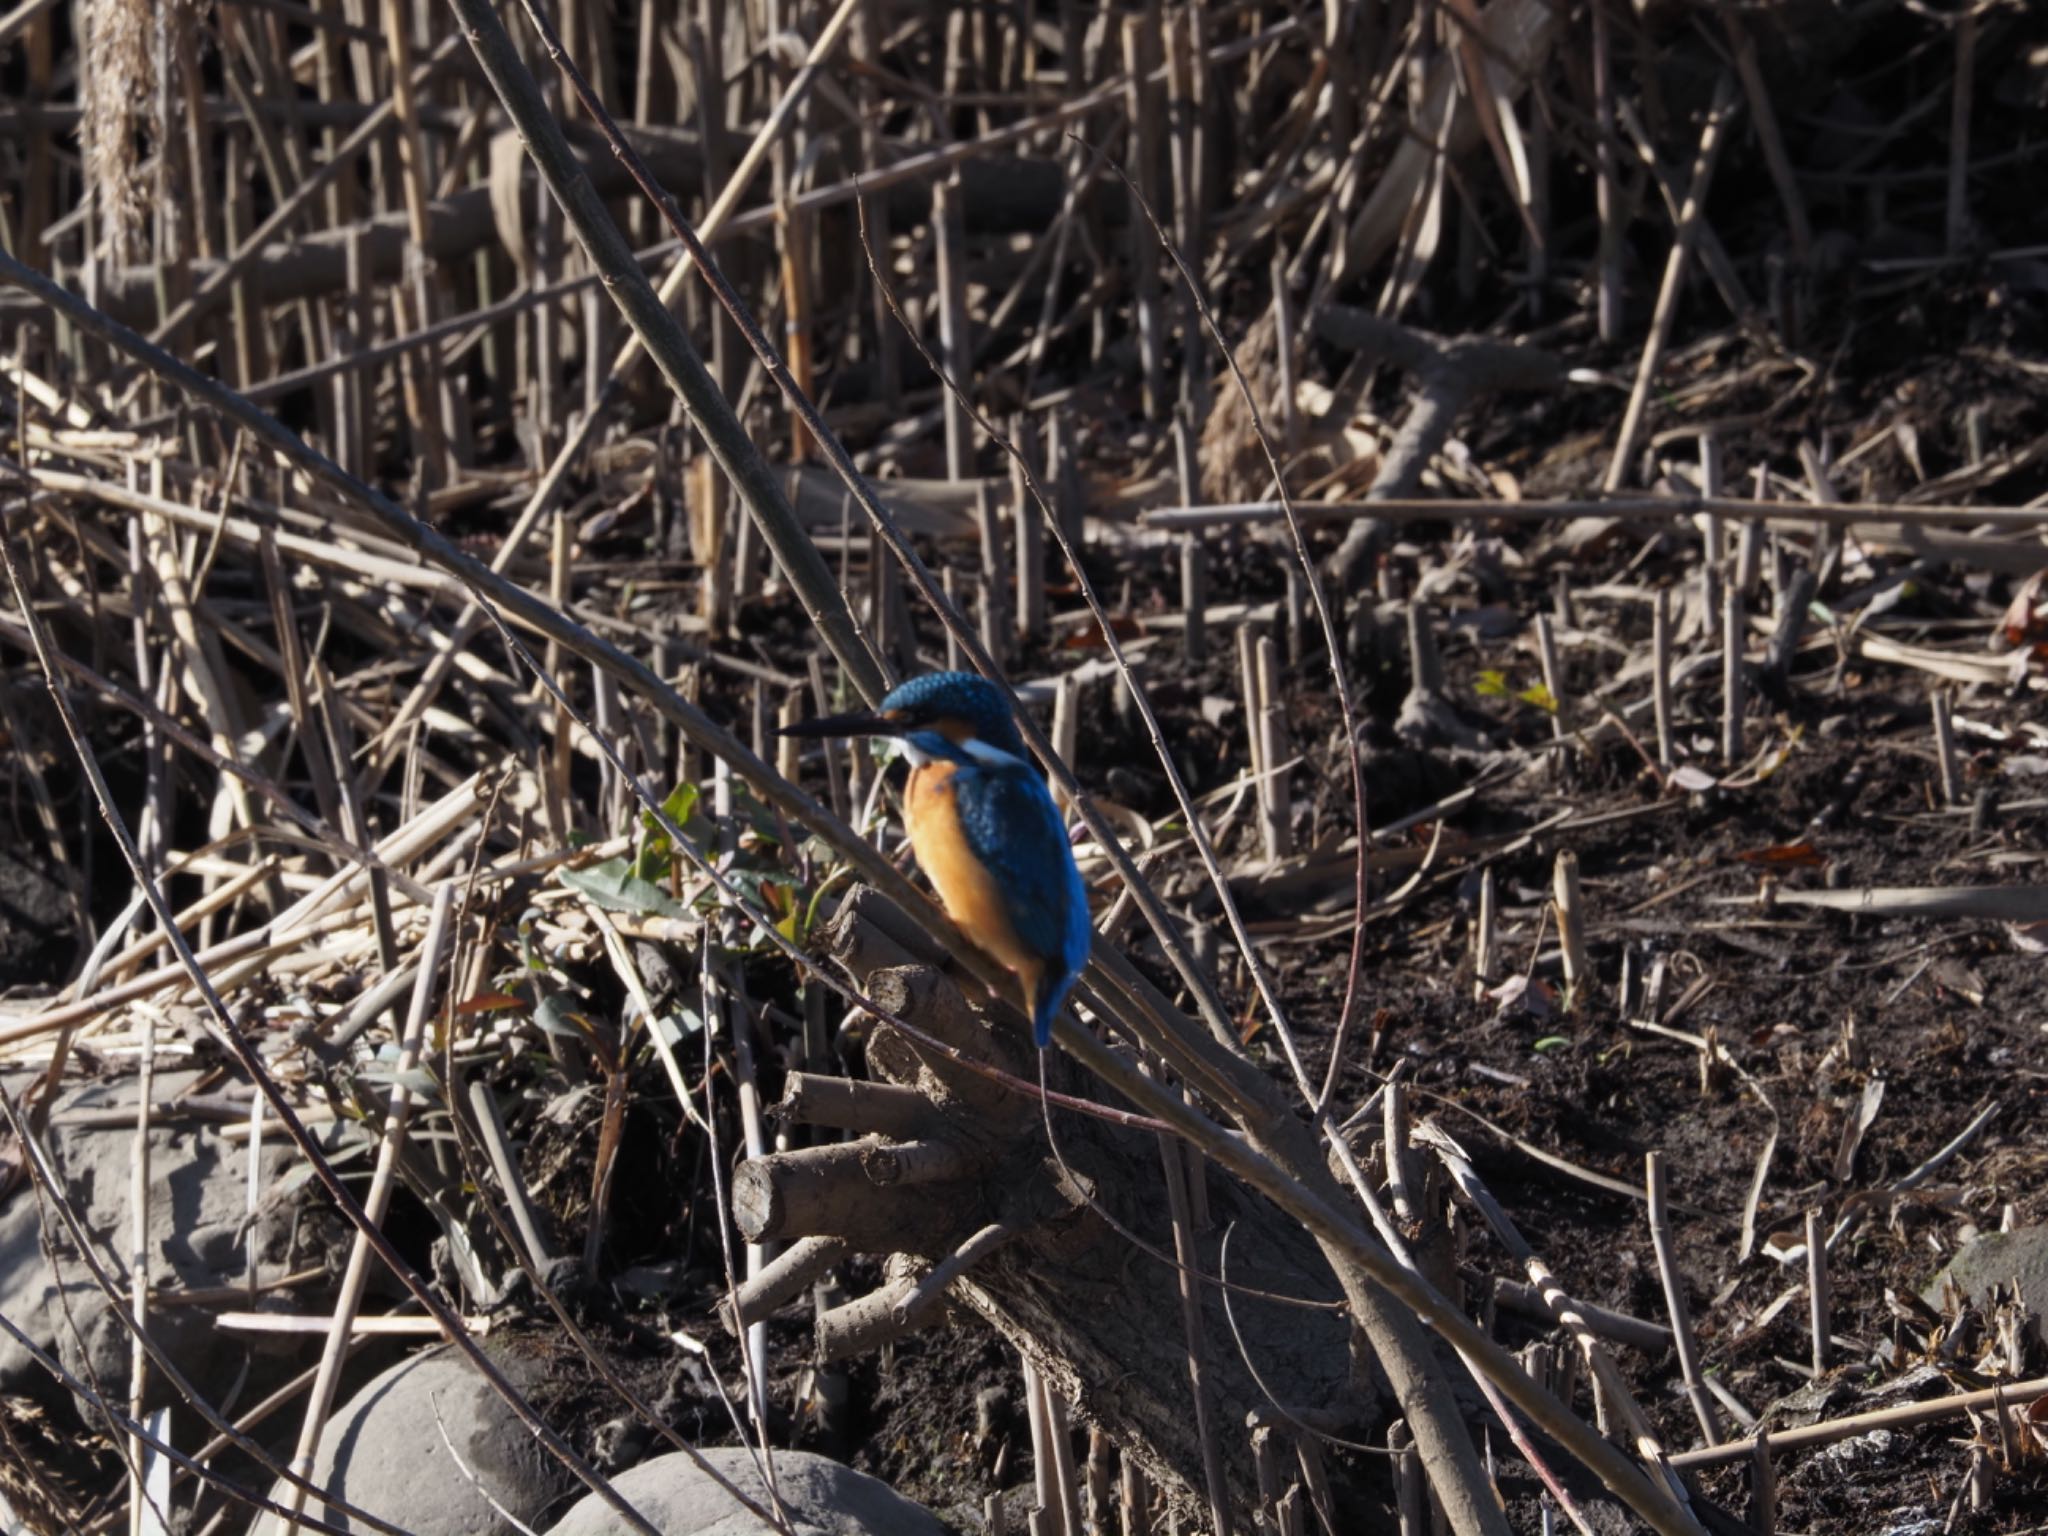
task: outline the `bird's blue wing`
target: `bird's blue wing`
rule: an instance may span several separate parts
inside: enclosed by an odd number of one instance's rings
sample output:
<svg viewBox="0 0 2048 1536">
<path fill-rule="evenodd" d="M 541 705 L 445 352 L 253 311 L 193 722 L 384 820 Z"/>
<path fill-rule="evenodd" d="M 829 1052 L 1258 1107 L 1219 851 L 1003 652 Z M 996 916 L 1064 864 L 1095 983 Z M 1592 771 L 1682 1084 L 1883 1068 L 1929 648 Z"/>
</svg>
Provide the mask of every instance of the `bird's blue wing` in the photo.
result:
<svg viewBox="0 0 2048 1536">
<path fill-rule="evenodd" d="M 1049 1038 L 1051 1022 L 1088 953 L 1092 931 L 1085 890 L 1058 810 L 1042 779 L 1031 766 L 996 751 L 979 751 L 954 775 L 955 802 L 962 831 L 976 857 L 989 869 L 1005 894 L 1006 908 L 1018 938 L 1046 963 L 1046 988 L 1035 1010 L 1041 1045 Z"/>
</svg>

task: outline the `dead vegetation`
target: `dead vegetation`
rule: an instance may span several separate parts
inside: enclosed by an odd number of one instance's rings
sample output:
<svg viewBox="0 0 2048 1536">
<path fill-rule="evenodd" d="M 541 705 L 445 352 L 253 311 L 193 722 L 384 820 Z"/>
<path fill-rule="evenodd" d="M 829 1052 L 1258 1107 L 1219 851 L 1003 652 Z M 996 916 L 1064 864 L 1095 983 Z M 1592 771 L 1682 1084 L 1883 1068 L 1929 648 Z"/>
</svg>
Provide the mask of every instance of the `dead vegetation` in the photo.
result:
<svg viewBox="0 0 2048 1536">
<path fill-rule="evenodd" d="M 29 1530 L 436 1529 L 415 1500 L 307 1499 L 329 1425 L 407 1336 L 449 1338 L 556 1481 L 524 1518 L 545 1529 L 574 1483 L 648 1530 L 613 1479 L 644 1456 L 703 1443 L 821 1447 L 881 1474 L 964 1530 L 1407 1530 L 2018 1531 L 2043 1490 L 2040 1081 L 2047 450 L 2038 179 L 2048 33 L 2029 6 L 1443 3 L 996 7 L 219 0 L 211 7 L 24 1 L 0 15 L 0 456 L 9 838 L 1 849 L 0 1495 Z M 967 665 L 1011 679 L 1096 897 L 1097 952 L 1053 1058 L 1035 1060 L 989 961 L 958 941 L 906 871 L 885 764 L 774 734 L 920 669 Z M 750 1462 L 727 1485 L 771 1529 L 790 1517 Z"/>
</svg>

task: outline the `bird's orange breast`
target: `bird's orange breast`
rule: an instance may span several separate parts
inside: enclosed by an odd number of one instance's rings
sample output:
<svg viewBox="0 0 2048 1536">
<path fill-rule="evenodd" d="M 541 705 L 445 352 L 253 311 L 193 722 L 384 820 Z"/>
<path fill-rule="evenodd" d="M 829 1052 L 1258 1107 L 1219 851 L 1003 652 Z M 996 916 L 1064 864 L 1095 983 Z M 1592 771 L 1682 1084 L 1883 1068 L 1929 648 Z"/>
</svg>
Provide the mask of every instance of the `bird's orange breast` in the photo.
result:
<svg viewBox="0 0 2048 1536">
<path fill-rule="evenodd" d="M 956 764 L 937 760 L 915 768 L 909 780 L 906 801 L 906 821 L 916 859 L 936 889 L 950 918 L 979 946 L 1020 977 L 1028 997 L 1035 994 L 1043 963 L 1022 944 L 1010 919 L 1002 888 L 970 846 L 959 819 L 953 781 Z"/>
</svg>

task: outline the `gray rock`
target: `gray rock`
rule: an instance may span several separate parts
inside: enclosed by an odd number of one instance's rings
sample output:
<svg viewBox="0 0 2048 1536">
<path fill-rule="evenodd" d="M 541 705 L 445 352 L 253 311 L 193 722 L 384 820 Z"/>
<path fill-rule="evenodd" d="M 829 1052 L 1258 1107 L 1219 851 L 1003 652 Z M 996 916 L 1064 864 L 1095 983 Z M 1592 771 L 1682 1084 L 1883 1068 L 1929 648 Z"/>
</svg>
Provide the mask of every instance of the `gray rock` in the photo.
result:
<svg viewBox="0 0 2048 1536">
<path fill-rule="evenodd" d="M 0 1208 L 0 1310 L 40 1347 L 55 1354 L 68 1369 L 125 1402 L 128 1396 L 130 1337 L 88 1271 L 60 1218 L 32 1185 L 22 1185 Z M 228 1285 L 243 1277 L 247 1149 L 224 1141 L 213 1124 L 180 1121 L 151 1129 L 145 1254 L 153 1288 L 208 1288 Z M 47 1140 L 68 1195 L 93 1240 L 95 1255 L 120 1286 L 126 1287 L 131 1238 L 130 1201 L 134 1130 L 63 1123 L 68 1111 L 123 1109 L 135 1104 L 135 1078 L 78 1088 L 58 1098 Z M 215 1399 L 233 1384 L 246 1362 L 245 1345 L 225 1342 L 205 1308 L 166 1307 L 152 1310 L 151 1335 L 203 1393 Z M 11 1336 L 0 1335 L 0 1393 L 23 1393 L 49 1403 L 56 1398 L 53 1383 Z M 257 1224 L 258 1251 L 266 1260 L 283 1261 L 298 1196 L 274 1201 Z M 284 1148 L 266 1144 L 259 1172 L 263 1190 L 271 1190 L 291 1160 Z M 192 1072 L 159 1073 L 152 1098 L 166 1100 L 197 1077 Z M 148 1406 L 173 1401 L 169 1384 L 153 1371 Z M 9 1092 L 18 1100 L 26 1075 L 10 1077 Z"/>
<path fill-rule="evenodd" d="M 2043 1337 L 2041 1318 L 2048 1313 L 2048 1227 L 2030 1227 L 2002 1233 L 1983 1233 L 1960 1249 L 1922 1294 L 1930 1305 L 1941 1308 L 1946 1282 L 1951 1282 L 1977 1306 L 1986 1306 L 1991 1287 L 2017 1284 L 2021 1302 L 2034 1316 L 2031 1326 L 2037 1338 Z"/>
<path fill-rule="evenodd" d="M 777 1450 L 774 1461 L 779 1491 L 798 1536 L 946 1536 L 946 1528 L 936 1517 L 876 1479 L 813 1453 Z M 643 1463 L 611 1480 L 614 1488 L 665 1536 L 763 1536 L 775 1529 L 744 1509 L 681 1453 L 671 1453 Z M 549 1531 L 547 1536 L 609 1536 L 620 1528 L 617 1513 L 596 1494 L 589 1494 Z M 753 1458 L 742 1448 L 712 1448 L 700 1454 L 724 1476 L 758 1503 L 766 1503 Z"/>
<path fill-rule="evenodd" d="M 355 1506 L 420 1536 L 514 1536 L 515 1528 L 492 1506 L 492 1499 L 518 1523 L 539 1528 L 561 1508 L 575 1486 L 573 1476 L 545 1451 L 492 1388 L 458 1355 L 444 1346 L 413 1355 L 369 1382 L 330 1417 L 318 1447 L 312 1481 Z M 537 1383 L 541 1368 L 514 1357 L 498 1361 L 515 1386 L 524 1390 Z M 348 1530 L 356 1528 L 346 1516 L 309 1499 L 308 1510 Z M 270 1496 L 283 1503 L 288 1493 L 281 1481 Z M 464 1474 L 463 1467 L 488 1490 L 489 1498 Z"/>
</svg>

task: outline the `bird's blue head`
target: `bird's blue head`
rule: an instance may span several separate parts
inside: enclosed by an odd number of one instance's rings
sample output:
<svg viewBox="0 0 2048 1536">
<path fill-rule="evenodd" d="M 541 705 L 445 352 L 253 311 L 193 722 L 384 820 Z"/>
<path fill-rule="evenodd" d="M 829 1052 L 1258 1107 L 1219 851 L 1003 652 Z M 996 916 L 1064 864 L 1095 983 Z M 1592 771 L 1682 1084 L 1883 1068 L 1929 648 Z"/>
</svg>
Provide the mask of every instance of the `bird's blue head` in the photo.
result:
<svg viewBox="0 0 2048 1536">
<path fill-rule="evenodd" d="M 993 684 L 974 673 L 937 672 L 910 679 L 889 692 L 873 712 L 818 718 L 785 728 L 785 734 L 808 736 L 882 735 L 903 738 L 922 738 L 929 744 L 933 735 L 956 748 L 975 741 L 1026 763 L 1030 760 L 1004 694 Z"/>
</svg>

